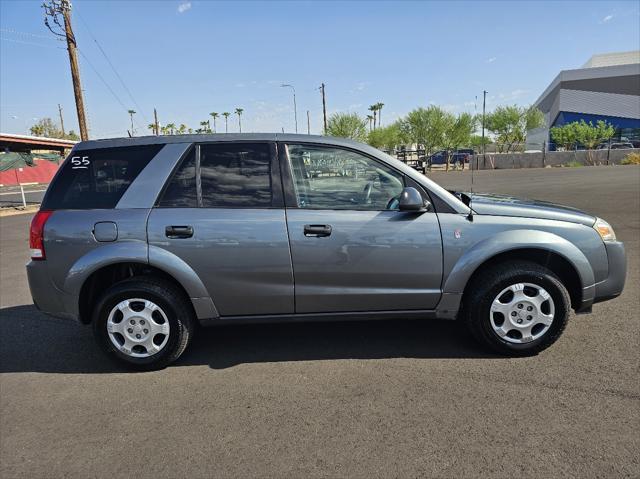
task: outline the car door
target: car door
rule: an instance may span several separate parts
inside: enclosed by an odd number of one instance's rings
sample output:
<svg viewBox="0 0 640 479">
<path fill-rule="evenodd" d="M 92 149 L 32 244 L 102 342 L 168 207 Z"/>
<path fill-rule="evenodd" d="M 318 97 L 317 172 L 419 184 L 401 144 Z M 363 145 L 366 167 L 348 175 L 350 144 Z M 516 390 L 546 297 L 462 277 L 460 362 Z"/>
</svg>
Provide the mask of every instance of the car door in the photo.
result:
<svg viewBox="0 0 640 479">
<path fill-rule="evenodd" d="M 148 220 L 148 239 L 150 246 L 150 262 L 154 261 L 154 247 L 161 248 L 177 256 L 193 269 L 207 289 L 220 315 L 226 316 L 294 313 L 293 278 L 279 168 L 275 144 L 264 142 L 218 142 L 197 145 L 184 157 L 166 186 Z"/>
<path fill-rule="evenodd" d="M 295 280 L 296 313 L 414 310 L 432 310 L 440 300 L 442 273 L 442 243 L 437 215 L 432 211 L 421 213 L 400 212 L 397 208 L 397 198 L 407 181 L 403 175 L 388 165 L 354 150 L 311 144 L 288 144 L 280 146 L 287 211 L 287 222 Z"/>
</svg>

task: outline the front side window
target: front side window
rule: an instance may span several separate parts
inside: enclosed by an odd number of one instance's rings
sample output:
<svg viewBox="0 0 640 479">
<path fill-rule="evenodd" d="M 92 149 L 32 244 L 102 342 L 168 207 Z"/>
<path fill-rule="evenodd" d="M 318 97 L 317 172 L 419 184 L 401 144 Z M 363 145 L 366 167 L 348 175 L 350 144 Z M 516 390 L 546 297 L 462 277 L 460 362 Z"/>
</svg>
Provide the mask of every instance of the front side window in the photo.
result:
<svg viewBox="0 0 640 479">
<path fill-rule="evenodd" d="M 305 145 L 287 145 L 297 204 L 299 208 L 322 209 L 382 210 L 397 208 L 396 198 L 401 194 L 404 184 L 402 175 L 386 165 L 356 152 L 337 148 Z"/>
<path fill-rule="evenodd" d="M 203 207 L 268 207 L 272 206 L 271 167 L 271 158 L 269 144 L 239 144 L 216 144 L 202 145 L 200 152 L 200 169 Z"/>
</svg>

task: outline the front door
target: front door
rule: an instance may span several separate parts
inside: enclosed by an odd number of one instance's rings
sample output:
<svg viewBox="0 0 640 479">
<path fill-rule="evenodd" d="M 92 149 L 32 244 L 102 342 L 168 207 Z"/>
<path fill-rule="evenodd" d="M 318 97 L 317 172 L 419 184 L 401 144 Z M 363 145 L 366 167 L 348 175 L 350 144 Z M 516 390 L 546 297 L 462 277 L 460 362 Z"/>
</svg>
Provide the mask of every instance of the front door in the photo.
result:
<svg viewBox="0 0 640 479">
<path fill-rule="evenodd" d="M 404 175 L 383 163 L 352 150 L 303 144 L 288 144 L 286 148 L 287 161 L 283 168 L 287 201 L 287 221 L 295 281 L 296 313 L 410 310 L 434 309 L 439 301 L 442 275 L 442 250 L 439 224 L 435 212 L 416 214 L 397 210 L 397 199 L 405 184 Z"/>
<path fill-rule="evenodd" d="M 221 316 L 294 313 L 293 275 L 290 256 L 280 175 L 275 144 L 265 143 L 219 143 L 198 145 L 184 158 L 166 187 L 157 205 L 150 214 L 147 227 L 151 261 L 153 262 L 153 247 L 162 248 L 177 256 L 193 269 L 204 284 Z"/>
</svg>

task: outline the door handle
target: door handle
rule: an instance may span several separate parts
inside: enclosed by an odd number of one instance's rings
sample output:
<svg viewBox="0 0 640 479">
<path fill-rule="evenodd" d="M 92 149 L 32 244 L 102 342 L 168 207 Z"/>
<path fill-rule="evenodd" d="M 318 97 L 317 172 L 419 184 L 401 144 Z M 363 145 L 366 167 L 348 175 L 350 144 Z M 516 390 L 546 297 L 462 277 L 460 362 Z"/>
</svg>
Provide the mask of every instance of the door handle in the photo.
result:
<svg viewBox="0 0 640 479">
<path fill-rule="evenodd" d="M 304 225 L 304 235 L 308 237 L 326 237 L 331 235 L 332 229 L 331 225 Z"/>
<path fill-rule="evenodd" d="M 188 238 L 192 237 L 194 233 L 194 230 L 192 226 L 166 226 L 165 233 L 166 237 L 171 239 Z"/>
</svg>

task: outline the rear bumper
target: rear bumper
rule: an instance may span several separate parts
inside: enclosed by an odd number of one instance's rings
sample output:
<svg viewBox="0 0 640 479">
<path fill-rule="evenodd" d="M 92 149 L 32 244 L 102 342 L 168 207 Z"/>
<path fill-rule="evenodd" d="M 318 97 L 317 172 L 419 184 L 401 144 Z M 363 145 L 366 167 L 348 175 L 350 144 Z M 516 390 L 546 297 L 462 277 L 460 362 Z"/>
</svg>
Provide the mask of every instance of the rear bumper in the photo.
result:
<svg viewBox="0 0 640 479">
<path fill-rule="evenodd" d="M 608 277 L 604 280 L 595 284 L 595 292 L 594 303 L 605 301 L 619 296 L 623 291 L 626 279 L 626 272 L 627 266 L 625 249 L 623 242 L 606 242 L 605 244 L 608 260 Z"/>
<path fill-rule="evenodd" d="M 33 301 L 37 309 L 47 314 L 61 318 L 79 320 L 76 316 L 66 311 L 63 299 L 64 293 L 58 290 L 50 279 L 46 261 L 30 261 L 26 266 L 27 276 L 30 290 Z"/>
</svg>

